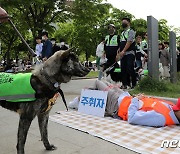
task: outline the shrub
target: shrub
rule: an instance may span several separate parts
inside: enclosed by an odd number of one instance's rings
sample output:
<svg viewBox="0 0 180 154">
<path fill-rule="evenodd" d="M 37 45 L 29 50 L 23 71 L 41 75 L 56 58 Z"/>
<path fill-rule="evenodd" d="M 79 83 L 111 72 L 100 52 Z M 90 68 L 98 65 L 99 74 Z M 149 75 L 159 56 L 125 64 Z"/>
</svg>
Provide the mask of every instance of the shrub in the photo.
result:
<svg viewBox="0 0 180 154">
<path fill-rule="evenodd" d="M 180 81 L 180 72 L 178 72 L 177 75 L 177 80 Z"/>
<path fill-rule="evenodd" d="M 148 76 L 148 77 L 143 78 L 139 83 L 138 85 L 138 89 L 141 91 L 151 92 L 158 91 L 165 92 L 169 89 L 168 88 L 165 82 L 164 81 L 160 81 L 152 78 Z"/>
</svg>

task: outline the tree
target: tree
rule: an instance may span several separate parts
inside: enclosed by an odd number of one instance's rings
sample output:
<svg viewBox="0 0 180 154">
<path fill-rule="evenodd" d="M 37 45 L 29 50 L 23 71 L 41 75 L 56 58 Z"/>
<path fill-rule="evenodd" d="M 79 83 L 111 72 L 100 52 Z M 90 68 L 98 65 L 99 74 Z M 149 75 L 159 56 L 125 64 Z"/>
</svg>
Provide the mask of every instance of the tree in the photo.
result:
<svg viewBox="0 0 180 154">
<path fill-rule="evenodd" d="M 99 37 L 99 31 L 101 20 L 107 15 L 105 14 L 109 14 L 109 5 L 105 4 L 101 4 L 102 0 L 91 0 L 87 1 L 81 0 L 76 0 L 73 5 L 72 11 L 73 15 L 74 31 L 74 38 L 73 45 L 78 48 L 78 53 L 86 53 L 86 59 L 88 62 L 88 57 L 89 59 L 90 55 L 95 55 L 95 53 L 96 47 L 100 39 L 96 39 Z"/>
<path fill-rule="evenodd" d="M 66 42 L 71 46 L 73 46 L 74 38 L 74 26 L 73 22 L 69 22 L 71 21 L 64 23 L 59 23 L 58 26 L 57 30 L 54 32 L 53 37 L 56 38 L 57 41 L 60 41 L 62 39 L 66 41 L 64 42 Z"/>
<path fill-rule="evenodd" d="M 132 29 L 134 29 L 136 32 L 136 36 L 139 36 L 137 35 L 142 36 L 143 36 L 146 31 L 147 33 L 147 21 L 143 19 L 136 19 L 132 21 L 131 25 Z"/>
<path fill-rule="evenodd" d="M 51 23 L 55 22 L 65 20 L 67 13 L 65 12 L 67 7 L 66 3 L 65 5 L 65 0 L 30 0 L 32 1 L 26 0 L 19 0 L 13 1 L 9 0 L 3 1 L 5 0 L 0 0 L 0 4 L 8 13 L 11 17 L 16 26 L 23 35 L 24 36 L 29 36 L 29 32 L 32 32 L 32 38 L 25 38 L 28 39 L 28 40 L 34 38 L 34 41 L 32 41 L 32 46 L 36 45 L 35 44 L 35 38 L 37 35 L 41 35 L 42 31 L 46 30 L 50 32 L 54 31 L 54 25 Z M 1 35 L 0 37 L 2 41 L 4 49 L 8 51 L 6 53 L 8 61 L 9 61 L 10 57 L 10 50 L 13 50 L 16 44 L 16 56 L 18 53 L 18 49 L 19 45 L 20 41 L 16 41 L 18 37 L 14 31 L 9 25 L 4 25 L 4 24 L 0 26 L 1 30 Z"/>
<path fill-rule="evenodd" d="M 0 0 L 0 4 L 4 7 L 4 9 L 10 8 L 17 9 L 17 13 L 21 14 L 21 20 L 20 22 L 28 29 L 26 30 L 31 30 L 34 39 L 37 35 L 41 35 L 41 34 L 43 30 L 47 30 L 51 33 L 54 29 L 54 27 L 51 23 L 59 21 L 65 20 L 66 14 L 65 12 L 66 10 L 65 0 L 30 0 L 32 1 L 26 0 L 19 0 L 13 1 L 9 0 L 3 1 L 5 0 Z M 13 13 L 13 18 L 16 18 L 17 16 L 16 12 L 14 15 Z"/>
<path fill-rule="evenodd" d="M 163 19 L 160 19 L 159 22 L 159 40 L 162 41 L 168 41 L 169 39 L 169 33 L 170 27 L 167 26 L 167 20 Z"/>
<path fill-rule="evenodd" d="M 5 23 L 0 24 L 0 38 L 2 42 L 2 53 L 4 60 L 7 59 L 7 63 L 9 66 L 10 62 L 10 58 L 12 54 L 15 57 L 17 57 L 18 51 L 17 49 L 16 52 L 11 52 L 9 51 L 14 51 L 16 45 L 17 47 L 20 42 L 20 41 L 15 31 L 10 24 L 10 23 L 7 22 Z M 17 14 L 17 16 L 14 20 L 14 21 L 19 29 L 21 29 L 21 30 L 23 34 L 25 33 L 24 30 L 23 26 L 20 21 L 20 16 L 16 11 L 18 10 L 14 9 L 5 9 L 12 14 Z"/>
</svg>

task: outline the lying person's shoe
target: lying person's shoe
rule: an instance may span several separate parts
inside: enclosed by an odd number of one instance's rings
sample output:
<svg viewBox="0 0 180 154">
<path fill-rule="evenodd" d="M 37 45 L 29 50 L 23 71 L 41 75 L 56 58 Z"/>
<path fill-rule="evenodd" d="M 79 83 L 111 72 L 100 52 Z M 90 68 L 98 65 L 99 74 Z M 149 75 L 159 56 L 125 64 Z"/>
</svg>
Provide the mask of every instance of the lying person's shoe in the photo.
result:
<svg viewBox="0 0 180 154">
<path fill-rule="evenodd" d="M 75 97 L 77 98 L 74 98 L 74 100 L 70 102 L 69 103 L 68 107 L 72 109 L 78 109 L 79 103 L 79 97 Z"/>
</svg>

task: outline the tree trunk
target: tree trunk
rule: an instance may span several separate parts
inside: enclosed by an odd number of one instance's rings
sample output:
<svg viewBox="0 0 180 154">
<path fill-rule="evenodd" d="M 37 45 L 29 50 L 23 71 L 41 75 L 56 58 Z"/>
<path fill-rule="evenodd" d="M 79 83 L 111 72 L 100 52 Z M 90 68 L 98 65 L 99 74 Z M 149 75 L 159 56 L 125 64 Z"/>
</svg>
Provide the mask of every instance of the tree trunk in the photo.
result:
<svg viewBox="0 0 180 154">
<path fill-rule="evenodd" d="M 11 65 L 10 56 L 10 52 L 13 42 L 14 37 L 12 37 L 8 45 L 7 54 L 6 53 L 7 63 L 7 67 L 8 69 Z"/>
<path fill-rule="evenodd" d="M 87 49 L 85 52 L 86 56 L 86 60 L 88 63 L 88 57 L 89 59 Z"/>
</svg>

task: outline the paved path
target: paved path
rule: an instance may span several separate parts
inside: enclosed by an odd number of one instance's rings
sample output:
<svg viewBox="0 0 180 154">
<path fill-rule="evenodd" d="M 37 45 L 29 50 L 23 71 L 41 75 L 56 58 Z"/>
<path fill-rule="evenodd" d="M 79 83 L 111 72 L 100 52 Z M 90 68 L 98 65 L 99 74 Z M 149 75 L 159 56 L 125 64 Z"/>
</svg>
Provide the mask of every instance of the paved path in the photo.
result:
<svg viewBox="0 0 180 154">
<path fill-rule="evenodd" d="M 49 138 L 50 142 L 58 147 L 58 149 L 50 152 L 45 150 L 43 145 L 40 139 L 40 135 L 37 121 L 37 117 L 32 123 L 28 135 L 25 150 L 26 154 L 135 154 L 131 151 L 101 139 L 90 135 L 86 133 L 75 130 L 50 121 L 49 122 Z M 0 108 L 0 154 L 15 154 L 16 152 L 17 133 L 18 123 L 19 118 L 17 114 L 7 110 Z M 95 79 L 88 79 L 84 80 L 74 80 L 66 84 L 62 84 L 62 88 L 65 93 L 65 96 L 68 103 L 71 100 L 76 96 L 79 95 L 82 88 L 92 85 Z M 55 111 L 64 110 L 65 108 L 63 104 L 59 98 L 58 103 L 54 106 L 50 113 L 51 115 L 55 114 Z"/>
</svg>

